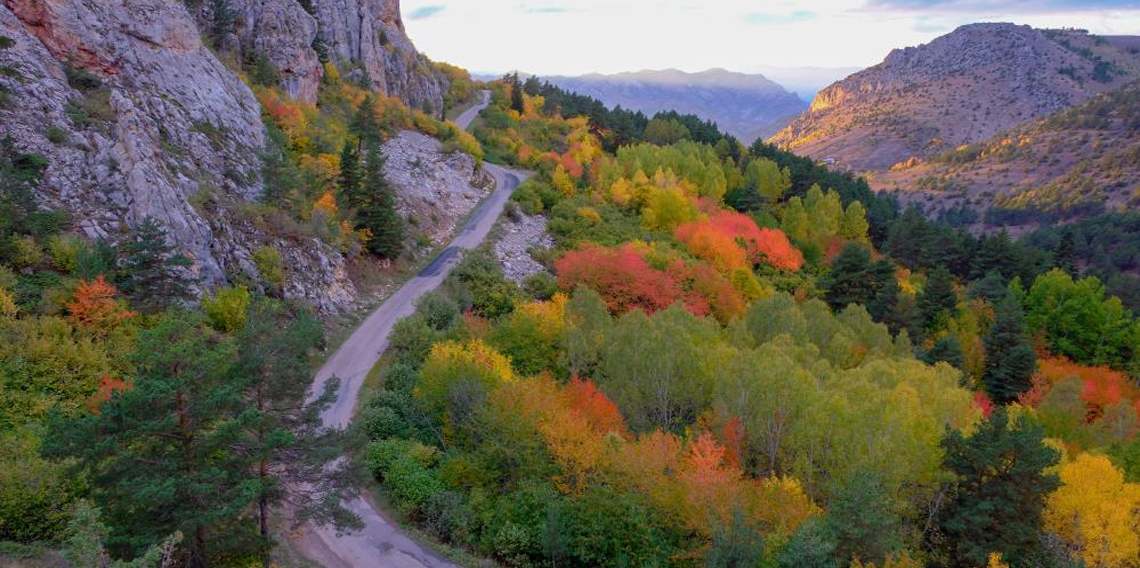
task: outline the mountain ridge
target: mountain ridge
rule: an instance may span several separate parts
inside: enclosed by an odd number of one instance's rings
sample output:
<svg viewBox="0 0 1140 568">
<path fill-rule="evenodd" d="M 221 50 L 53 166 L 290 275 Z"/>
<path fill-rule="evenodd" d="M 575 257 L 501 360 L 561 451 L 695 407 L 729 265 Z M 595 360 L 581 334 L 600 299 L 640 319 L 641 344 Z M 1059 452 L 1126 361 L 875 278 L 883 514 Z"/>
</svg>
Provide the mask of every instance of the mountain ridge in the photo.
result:
<svg viewBox="0 0 1140 568">
<path fill-rule="evenodd" d="M 612 74 L 594 73 L 575 77 L 559 76 L 544 77 L 550 82 L 568 90 L 599 99 L 608 106 L 618 106 L 651 114 L 672 110 L 696 115 L 714 122 L 746 143 L 774 132 L 794 116 L 807 107 L 807 103 L 777 83 L 759 74 L 747 74 L 716 68 L 694 73 L 671 68 L 662 70 L 645 70 Z"/>
<path fill-rule="evenodd" d="M 1007 23 L 967 24 L 924 45 L 893 49 L 881 63 L 834 83 L 816 95 L 809 109 L 769 140 L 779 146 L 856 171 L 881 171 L 913 157 L 928 157 L 962 145 L 981 141 L 1001 131 L 1079 104 L 1095 95 L 1121 86 L 1140 74 L 1140 60 L 1133 52 L 1116 47 L 1126 40 L 1111 41 L 1076 30 L 1043 30 Z"/>
</svg>

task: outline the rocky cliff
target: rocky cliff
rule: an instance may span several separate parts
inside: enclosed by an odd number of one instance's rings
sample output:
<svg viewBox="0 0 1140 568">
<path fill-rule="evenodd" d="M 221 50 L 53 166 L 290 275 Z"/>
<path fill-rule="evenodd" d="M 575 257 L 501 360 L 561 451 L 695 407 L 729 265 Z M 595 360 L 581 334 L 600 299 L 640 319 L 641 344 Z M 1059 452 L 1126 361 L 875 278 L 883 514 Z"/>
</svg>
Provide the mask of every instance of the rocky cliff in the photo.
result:
<svg viewBox="0 0 1140 568">
<path fill-rule="evenodd" d="M 233 21 L 230 37 L 222 40 L 237 46 L 241 58 L 266 57 L 280 75 L 282 87 L 294 97 L 314 103 L 323 71 L 321 58 L 332 61 L 343 68 L 352 68 L 378 92 L 397 97 L 413 108 L 441 110 L 448 85 L 446 77 L 435 70 L 428 59 L 419 53 L 406 34 L 400 13 L 399 0 L 227 0 L 229 16 Z M 202 32 L 213 32 L 216 17 L 213 3 L 203 2 L 195 12 Z"/>
<path fill-rule="evenodd" d="M 174 0 L 0 0 L 0 137 L 12 137 L 20 150 L 45 155 L 49 164 L 38 198 L 44 207 L 69 212 L 74 230 L 92 238 L 107 237 L 114 240 L 149 216 L 165 225 L 172 245 L 192 258 L 194 275 L 206 290 L 241 275 L 256 280 L 259 274 L 252 254 L 264 245 L 278 249 L 286 269 L 285 295 L 309 302 L 326 314 L 345 311 L 358 295 L 340 252 L 311 236 L 270 227 L 248 207 L 262 195 L 261 167 L 266 144 L 260 106 L 249 88 L 202 42 L 213 30 L 203 27 L 211 15 Z M 417 105 L 442 105 L 443 86 L 404 34 L 396 0 L 328 0 L 311 6 L 315 16 L 295 0 L 228 0 L 234 23 L 230 40 L 246 54 L 262 54 L 275 66 L 284 88 L 299 98 L 315 100 L 323 69 L 317 54 L 323 35 L 333 59 L 343 57 L 345 66 L 358 65 L 377 89 Z M 431 165 L 434 153 L 421 161 Z"/>
<path fill-rule="evenodd" d="M 1140 58 L 1118 43 L 1077 31 L 1041 30 L 1010 24 L 973 24 L 962 27 L 927 44 L 893 51 L 881 63 L 838 82 L 817 94 L 811 108 L 774 137 L 772 141 L 803 154 L 835 162 L 851 170 L 884 170 L 913 157 L 922 158 L 986 139 L 1003 130 L 1048 115 L 1080 103 L 1101 92 L 1111 91 L 1140 75 Z"/>
</svg>

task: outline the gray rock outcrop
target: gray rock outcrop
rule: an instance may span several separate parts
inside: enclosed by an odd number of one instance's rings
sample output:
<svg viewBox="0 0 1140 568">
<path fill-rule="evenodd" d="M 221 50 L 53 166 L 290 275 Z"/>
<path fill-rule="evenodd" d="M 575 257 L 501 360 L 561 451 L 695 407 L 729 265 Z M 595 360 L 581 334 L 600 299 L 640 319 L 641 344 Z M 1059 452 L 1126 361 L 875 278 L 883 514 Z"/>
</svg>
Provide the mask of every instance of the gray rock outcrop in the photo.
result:
<svg viewBox="0 0 1140 568">
<path fill-rule="evenodd" d="M 434 69 L 429 60 L 417 51 L 404 29 L 398 0 L 304 0 L 304 4 L 299 0 L 227 0 L 234 19 L 233 37 L 244 59 L 262 56 L 270 61 L 279 74 L 282 86 L 292 97 L 315 103 L 323 71 L 318 50 L 338 65 L 355 68 L 355 72 L 365 76 L 375 91 L 402 99 L 411 108 L 429 108 L 438 113 L 443 107 L 443 96 L 449 86 L 446 77 Z M 211 3 L 204 2 L 195 13 L 203 33 L 210 32 L 214 16 Z"/>
<path fill-rule="evenodd" d="M 0 136 L 11 136 L 22 150 L 44 155 L 50 161 L 38 197 L 46 207 L 68 211 L 76 228 L 90 237 L 115 237 L 150 216 L 164 224 L 173 245 L 193 259 L 192 270 L 206 289 L 226 281 L 229 274 L 258 275 L 250 255 L 267 243 L 278 247 L 287 263 L 289 296 L 308 299 L 325 313 L 345 308 L 354 292 L 341 255 L 326 245 L 302 240 L 274 242 L 261 229 L 238 218 L 236 205 L 255 200 L 262 192 L 259 154 L 265 144 L 259 105 L 248 88 L 202 45 L 197 27 L 181 3 L 164 0 L 4 0 L 0 5 L 0 35 L 8 39 L 0 53 L 0 85 L 7 94 L 7 105 L 0 109 Z"/>
<path fill-rule="evenodd" d="M 415 131 L 402 131 L 383 145 L 381 150 L 386 159 L 384 169 L 385 178 L 396 188 L 398 210 L 409 222 L 411 233 L 422 234 L 435 243 L 443 242 L 456 231 L 458 223 L 494 188 L 494 180 L 478 166 L 470 155 L 458 151 L 448 152 L 439 141 Z"/>
</svg>

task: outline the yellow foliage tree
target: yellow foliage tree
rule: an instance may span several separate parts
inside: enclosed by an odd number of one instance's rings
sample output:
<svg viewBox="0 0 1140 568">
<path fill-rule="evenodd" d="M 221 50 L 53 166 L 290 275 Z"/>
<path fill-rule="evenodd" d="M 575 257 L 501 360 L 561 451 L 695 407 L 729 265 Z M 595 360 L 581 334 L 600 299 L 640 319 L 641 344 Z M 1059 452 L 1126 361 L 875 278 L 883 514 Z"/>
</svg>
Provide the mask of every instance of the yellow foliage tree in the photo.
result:
<svg viewBox="0 0 1140 568">
<path fill-rule="evenodd" d="M 1046 529 L 1055 533 L 1068 544 L 1073 554 L 1091 568 L 1132 568 L 1140 565 L 1140 484 L 1126 483 L 1122 472 L 1114 466 L 1107 457 L 1083 453 L 1060 469 L 1061 487 L 1048 497 L 1044 517 Z"/>
<path fill-rule="evenodd" d="M 510 359 L 480 340 L 474 340 L 461 343 L 451 341 L 434 344 L 422 368 L 419 382 L 414 393 L 424 404 L 427 409 L 434 412 L 446 411 L 453 386 L 462 383 L 474 383 L 482 387 L 486 393 L 491 393 L 500 385 L 514 380 Z"/>
</svg>

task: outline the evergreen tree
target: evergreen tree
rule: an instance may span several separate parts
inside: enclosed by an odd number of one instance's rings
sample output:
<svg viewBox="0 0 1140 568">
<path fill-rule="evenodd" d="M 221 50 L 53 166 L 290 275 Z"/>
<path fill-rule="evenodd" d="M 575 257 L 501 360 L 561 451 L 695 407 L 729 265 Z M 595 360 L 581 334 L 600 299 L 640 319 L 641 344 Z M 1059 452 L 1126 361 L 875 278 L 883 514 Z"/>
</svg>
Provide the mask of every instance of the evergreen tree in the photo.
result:
<svg viewBox="0 0 1140 568">
<path fill-rule="evenodd" d="M 350 132 L 359 138 L 361 146 L 382 143 L 383 135 L 379 118 L 376 111 L 376 100 L 370 93 L 359 106 L 350 124 Z"/>
<path fill-rule="evenodd" d="M 926 285 L 918 300 L 918 306 L 925 326 L 929 327 L 943 314 L 952 313 L 957 305 L 957 297 L 954 290 L 953 277 L 945 268 L 939 267 L 929 273 Z"/>
<path fill-rule="evenodd" d="M 242 447 L 258 479 L 257 513 L 259 534 L 268 546 L 270 537 L 269 521 L 271 506 L 285 498 L 284 485 L 292 488 L 290 502 L 299 519 L 314 518 L 344 526 L 353 524 L 349 513 L 341 507 L 339 498 L 349 486 L 346 462 L 335 468 L 325 467 L 342 453 L 337 431 L 323 428 L 319 414 L 331 399 L 337 385 L 331 382 L 324 397 L 311 404 L 298 404 L 306 398 L 315 352 L 323 342 L 323 329 L 319 321 L 306 311 L 290 312 L 278 303 L 262 298 L 251 305 L 244 326 L 237 336 L 236 383 L 243 385 L 246 404 L 256 411 L 257 419 L 249 423 L 245 436 L 249 440 Z"/>
<path fill-rule="evenodd" d="M 840 310 L 850 304 L 866 305 L 875 297 L 876 287 L 876 280 L 873 272 L 870 253 L 865 247 L 853 243 L 847 245 L 834 260 L 830 272 L 823 278 L 823 284 L 826 289 L 825 299 L 833 309 Z"/>
<path fill-rule="evenodd" d="M 525 105 L 523 97 L 523 87 L 520 82 L 518 74 L 515 72 L 508 82 L 511 92 L 511 98 L 510 103 L 511 109 L 521 114 L 525 112 Z"/>
<path fill-rule="evenodd" d="M 402 253 L 405 233 L 403 220 L 397 211 L 394 191 L 385 178 L 382 171 L 384 159 L 376 144 L 367 147 L 363 178 L 364 191 L 367 195 L 357 210 L 357 225 L 368 230 L 370 234 L 367 244 L 369 250 L 383 258 L 394 259 Z"/>
<path fill-rule="evenodd" d="M 0 241 L 7 241 L 11 234 L 27 234 L 32 232 L 34 216 L 37 210 L 37 206 L 33 191 L 40 183 L 48 162 L 41 156 L 21 153 L 17 149 L 11 136 L 0 139 Z"/>
<path fill-rule="evenodd" d="M 764 542 L 763 535 L 754 527 L 750 526 L 745 516 L 740 511 L 735 511 L 728 523 L 715 523 L 710 545 L 705 554 L 704 563 L 705 568 L 751 568 L 757 566 L 764 553 Z"/>
<path fill-rule="evenodd" d="M 100 275 L 108 282 L 113 284 L 118 256 L 118 252 L 106 239 L 100 238 L 92 244 L 84 244 L 80 249 L 76 259 L 75 275 L 83 280 L 92 281 Z"/>
<path fill-rule="evenodd" d="M 357 210 L 365 200 L 363 183 L 360 165 L 359 152 L 359 147 L 351 141 L 346 141 L 341 153 L 340 168 L 340 173 L 338 181 L 339 190 L 338 199 L 341 208 L 346 214 Z"/>
<path fill-rule="evenodd" d="M 1076 245 L 1074 231 L 1067 227 L 1062 232 L 1061 237 L 1057 246 L 1053 253 L 1053 263 L 1056 268 L 1060 268 L 1071 276 L 1078 276 L 1078 270 L 1076 264 Z"/>
<path fill-rule="evenodd" d="M 234 31 L 236 23 L 236 17 L 230 5 L 229 0 L 213 0 L 211 13 L 212 17 L 212 22 L 210 30 L 210 35 L 218 49 L 225 49 L 230 37 Z"/>
<path fill-rule="evenodd" d="M 1005 278 L 997 270 L 991 270 L 982 278 L 974 281 L 970 286 L 969 297 L 984 299 L 992 304 L 996 304 L 1005 298 L 1008 290 Z"/>
<path fill-rule="evenodd" d="M 1020 393 L 1027 391 L 1031 385 L 1031 377 L 1036 367 L 1036 355 L 1030 343 L 1024 336 L 1024 323 L 1022 309 L 1019 301 L 1011 294 L 997 304 L 994 322 L 984 340 L 986 364 L 983 380 L 990 398 L 996 402 L 1003 404 L 1014 401 Z"/>
<path fill-rule="evenodd" d="M 181 541 L 182 536 L 179 532 L 165 540 L 161 546 L 152 546 L 146 552 L 130 561 L 113 561 L 104 547 L 110 529 L 100 520 L 100 511 L 85 500 L 81 499 L 75 502 L 67 530 L 68 538 L 64 544 L 63 555 L 68 562 L 71 568 L 164 568 L 170 565 L 176 545 Z"/>
<path fill-rule="evenodd" d="M 155 219 L 148 217 L 134 229 L 132 233 L 120 246 L 119 278 L 120 290 L 131 299 L 132 305 L 145 312 L 151 313 L 159 311 L 170 305 L 176 305 L 190 296 L 190 280 L 185 274 L 185 269 L 191 266 L 191 261 L 185 255 L 173 253 L 173 248 L 166 242 L 166 231 Z"/>
<path fill-rule="evenodd" d="M 1008 279 L 1020 274 L 1020 264 L 1017 249 L 1004 229 L 998 233 L 981 238 L 974 253 L 971 271 L 971 278 L 978 278 L 983 276 L 991 270 L 996 270 Z"/>
<path fill-rule="evenodd" d="M 998 552 L 1014 568 L 1039 566 L 1042 545 L 1040 535 L 1045 497 L 1058 486 L 1057 476 L 1045 472 L 1059 461 L 1057 451 L 1043 444 L 1043 431 L 1023 415 L 1011 424 L 1005 408 L 1000 407 L 968 437 L 956 430 L 948 432 L 942 443 L 945 454 L 944 467 L 955 477 L 955 488 L 950 499 L 936 517 L 935 528 L 928 537 L 936 565 L 952 568 L 969 568 L 986 565 L 989 553 Z"/>
<path fill-rule="evenodd" d="M 109 516 L 113 530 L 107 542 L 114 551 L 134 556 L 178 530 L 186 536 L 184 565 L 190 568 L 208 567 L 212 555 L 227 553 L 243 553 L 253 550 L 253 527 L 236 522 L 262 491 L 249 461 L 232 448 L 242 442 L 240 433 L 255 420 L 233 379 L 234 344 L 219 336 L 189 314 L 175 314 L 163 319 L 155 328 L 142 332 L 132 360 L 135 370 L 129 389 L 117 393 L 101 405 L 98 413 L 84 413 L 69 419 L 58 416 L 52 419 L 43 449 L 50 458 L 78 457 L 77 473 L 90 479 L 92 496 Z"/>
<path fill-rule="evenodd" d="M 961 344 L 957 337 L 953 335 L 947 335 L 937 340 L 933 345 L 930 350 L 925 353 L 922 359 L 929 364 L 934 364 L 940 362 L 945 362 L 956 368 L 960 368 L 963 366 L 965 359 Z"/>
<path fill-rule="evenodd" d="M 836 546 L 832 556 L 846 567 L 854 559 L 881 564 L 887 556 L 899 550 L 903 546 L 900 531 L 902 524 L 894 507 L 894 498 L 875 474 L 867 472 L 857 472 L 846 479 L 834 482 L 828 502 L 825 524 L 827 532 L 833 535 Z"/>
<path fill-rule="evenodd" d="M 876 262 L 873 268 L 878 285 L 874 297 L 866 305 L 868 312 L 876 321 L 890 323 L 899 300 L 901 289 L 894 275 L 894 269 L 887 260 L 881 260 Z"/>
</svg>

